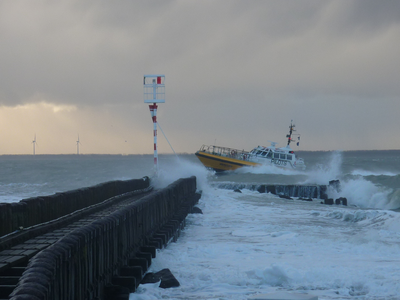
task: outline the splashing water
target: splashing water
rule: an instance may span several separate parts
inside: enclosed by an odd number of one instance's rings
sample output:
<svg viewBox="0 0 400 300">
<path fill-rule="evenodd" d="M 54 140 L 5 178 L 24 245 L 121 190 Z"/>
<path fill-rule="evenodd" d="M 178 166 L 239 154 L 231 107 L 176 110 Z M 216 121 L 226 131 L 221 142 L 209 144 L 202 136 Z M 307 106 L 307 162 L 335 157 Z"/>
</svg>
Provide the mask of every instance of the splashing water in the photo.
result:
<svg viewBox="0 0 400 300">
<path fill-rule="evenodd" d="M 316 183 L 317 184 L 326 184 L 331 180 L 340 180 L 340 190 L 328 189 L 328 197 L 335 199 L 342 197 L 347 198 L 349 205 L 365 208 L 395 209 L 400 207 L 400 193 L 389 188 L 378 185 L 364 178 L 363 175 L 368 175 L 375 174 L 368 171 L 354 170 L 349 174 L 343 174 L 342 170 L 343 156 L 343 151 L 334 151 L 331 156 L 329 163 L 325 165 L 320 164 L 314 169 L 307 172 L 308 178 L 302 184 Z M 376 174 L 381 175 L 385 173 L 385 175 L 393 176 L 393 173 L 385 172 L 381 172 Z"/>
<path fill-rule="evenodd" d="M 197 190 L 203 190 L 209 188 L 208 179 L 206 179 L 214 173 L 199 165 L 185 159 L 173 157 L 165 161 L 164 161 L 159 169 L 158 176 L 152 178 L 152 183 L 155 188 L 163 188 L 167 186 L 177 180 L 181 178 L 196 176 L 197 182 Z"/>
<path fill-rule="evenodd" d="M 393 209 L 398 207 L 396 203 L 391 203 L 389 196 L 392 190 L 378 186 L 360 177 L 361 178 L 347 180 L 341 183 L 341 187 L 339 192 L 332 190 L 327 195 L 332 198 L 347 197 L 349 205 L 354 205 L 360 207 L 369 208 Z"/>
<path fill-rule="evenodd" d="M 342 151 L 336 151 L 332 153 L 329 161 L 327 165 L 322 164 L 318 164 L 315 168 L 308 171 L 307 173 L 308 177 L 306 181 L 303 182 L 303 184 L 307 184 L 311 183 L 318 184 L 327 184 L 331 180 L 340 179 L 342 172 L 342 165 L 343 155 Z"/>
<path fill-rule="evenodd" d="M 267 284 L 271 286 L 287 286 L 289 281 L 289 278 L 284 269 L 276 265 L 271 265 L 271 268 L 267 268 L 263 270 L 257 270 L 259 269 L 249 271 L 247 272 L 247 276 L 251 279 L 255 279 L 259 281 L 258 285 L 259 284 Z"/>
<path fill-rule="evenodd" d="M 304 172 L 298 170 L 281 168 L 274 165 L 256 165 L 258 166 L 251 167 L 251 166 L 247 167 L 243 167 L 236 170 L 234 171 L 237 173 L 241 174 L 245 173 L 260 174 L 270 174 L 291 175 L 299 175 L 304 174 Z"/>
</svg>

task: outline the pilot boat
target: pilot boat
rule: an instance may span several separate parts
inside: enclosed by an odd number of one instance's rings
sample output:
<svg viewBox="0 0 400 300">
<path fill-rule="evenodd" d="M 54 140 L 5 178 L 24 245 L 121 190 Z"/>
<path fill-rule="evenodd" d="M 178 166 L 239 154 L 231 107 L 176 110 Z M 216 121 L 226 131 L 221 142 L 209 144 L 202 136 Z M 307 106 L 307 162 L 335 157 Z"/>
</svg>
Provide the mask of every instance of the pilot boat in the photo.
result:
<svg viewBox="0 0 400 300">
<path fill-rule="evenodd" d="M 203 145 L 195 154 L 205 167 L 212 169 L 218 172 L 233 170 L 243 167 L 252 167 L 264 165 L 269 165 L 298 170 L 305 170 L 306 168 L 303 158 L 298 158 L 290 146 L 290 144 L 295 141 L 298 147 L 301 135 L 295 133 L 295 126 L 292 121 L 289 127 L 289 134 L 286 135 L 287 141 L 287 146 L 279 148 L 276 147 L 277 143 L 272 141 L 270 147 L 260 146 L 256 147 L 250 151 L 240 150 L 232 148 L 212 145 Z"/>
</svg>

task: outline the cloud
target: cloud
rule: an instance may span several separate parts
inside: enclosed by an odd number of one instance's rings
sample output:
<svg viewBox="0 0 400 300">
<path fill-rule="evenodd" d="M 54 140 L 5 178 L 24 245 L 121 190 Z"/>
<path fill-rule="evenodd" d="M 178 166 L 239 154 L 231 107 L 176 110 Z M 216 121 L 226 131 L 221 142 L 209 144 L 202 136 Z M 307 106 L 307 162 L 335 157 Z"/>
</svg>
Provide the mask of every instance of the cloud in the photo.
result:
<svg viewBox="0 0 400 300">
<path fill-rule="evenodd" d="M 55 119 L 55 127 L 73 132 L 75 116 L 79 116 L 96 124 L 107 115 L 109 109 L 115 124 L 123 124 L 130 128 L 144 130 L 140 135 L 144 137 L 150 121 L 147 106 L 143 104 L 142 85 L 142 74 L 161 73 L 166 75 L 166 102 L 159 109 L 161 126 L 182 151 L 193 152 L 203 143 L 218 140 L 233 147 L 247 148 L 266 140 L 281 140 L 291 119 L 295 119 L 308 135 L 307 149 L 335 149 L 337 142 L 321 142 L 320 135 L 329 132 L 332 140 L 346 144 L 343 148 L 399 148 L 398 144 L 385 136 L 393 133 L 394 123 L 386 121 L 396 119 L 400 92 L 400 63 L 397 56 L 400 51 L 400 21 L 398 1 L 313 1 L 185 1 L 181 0 L 159 1 L 121 1 L 117 3 L 106 1 L 51 1 L 30 2 L 16 0 L 0 2 L 0 62 L 2 66 L 0 77 L 0 104 L 7 107 L 30 104 L 38 105 L 44 115 L 49 110 L 39 105 L 42 100 L 59 108 L 74 108 L 69 129 Z M 365 129 L 370 123 L 367 117 L 374 114 L 374 131 L 381 136 L 379 143 L 367 142 L 365 138 L 355 141 L 359 135 L 354 123 Z M 105 140 L 118 133 L 92 128 L 91 134 Z M 90 123 L 81 122 L 81 128 L 90 127 Z M 121 137 L 129 131 L 121 129 Z"/>
</svg>

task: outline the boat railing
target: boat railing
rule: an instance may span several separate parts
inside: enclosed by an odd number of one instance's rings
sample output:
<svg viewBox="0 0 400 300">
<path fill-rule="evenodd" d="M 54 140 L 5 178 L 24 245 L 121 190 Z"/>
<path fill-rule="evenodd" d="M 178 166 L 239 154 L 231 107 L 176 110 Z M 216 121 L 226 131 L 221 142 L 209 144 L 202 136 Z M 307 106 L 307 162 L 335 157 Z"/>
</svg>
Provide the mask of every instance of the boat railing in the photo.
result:
<svg viewBox="0 0 400 300">
<path fill-rule="evenodd" d="M 212 145 L 203 145 L 200 149 L 201 152 L 205 152 L 211 154 L 226 157 L 243 160 L 248 160 L 250 156 L 250 154 L 248 151 L 236 149 L 234 148 L 224 147 Z"/>
</svg>

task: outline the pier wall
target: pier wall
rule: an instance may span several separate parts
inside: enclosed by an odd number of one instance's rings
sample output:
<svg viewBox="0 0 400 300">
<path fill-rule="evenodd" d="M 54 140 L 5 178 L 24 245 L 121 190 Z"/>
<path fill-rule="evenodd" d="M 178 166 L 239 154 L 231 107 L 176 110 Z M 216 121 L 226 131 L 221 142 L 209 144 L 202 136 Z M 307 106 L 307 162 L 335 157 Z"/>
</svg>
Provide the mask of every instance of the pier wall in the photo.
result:
<svg viewBox="0 0 400 300">
<path fill-rule="evenodd" d="M 113 181 L 100 184 L 90 187 L 59 193 L 53 195 L 36 197 L 26 199 L 13 203 L 0 203 L 0 237 L 20 229 L 29 227 L 56 219 L 69 214 L 78 210 L 101 202 L 115 196 L 132 191 L 144 189 L 149 187 L 150 181 L 148 177 L 140 179 L 135 179 L 123 181 Z"/>
<path fill-rule="evenodd" d="M 319 199 L 323 199 L 327 198 L 327 185 L 261 185 L 256 188 L 260 193 L 269 193 L 277 195 L 281 195 L 291 197 L 315 198 Z"/>
<path fill-rule="evenodd" d="M 185 218 L 199 199 L 200 195 L 196 193 L 196 177 L 191 177 L 178 180 L 167 187 L 163 189 L 155 191 L 109 215 L 86 225 L 80 226 L 49 247 L 41 251 L 30 260 L 9 299 L 15 300 L 32 299 L 74 299 L 78 300 L 89 299 L 129 299 L 129 292 L 134 292 L 151 261 L 155 256 L 155 248 L 161 248 L 170 240 L 176 238 L 185 223 Z"/>
<path fill-rule="evenodd" d="M 247 189 L 257 191 L 261 193 L 270 193 L 275 195 L 279 195 L 291 197 L 302 197 L 307 198 L 326 199 L 329 185 L 292 185 L 270 184 L 259 184 L 233 183 L 221 183 L 216 185 L 219 188 L 230 189 L 234 190 L 239 189 Z"/>
</svg>

